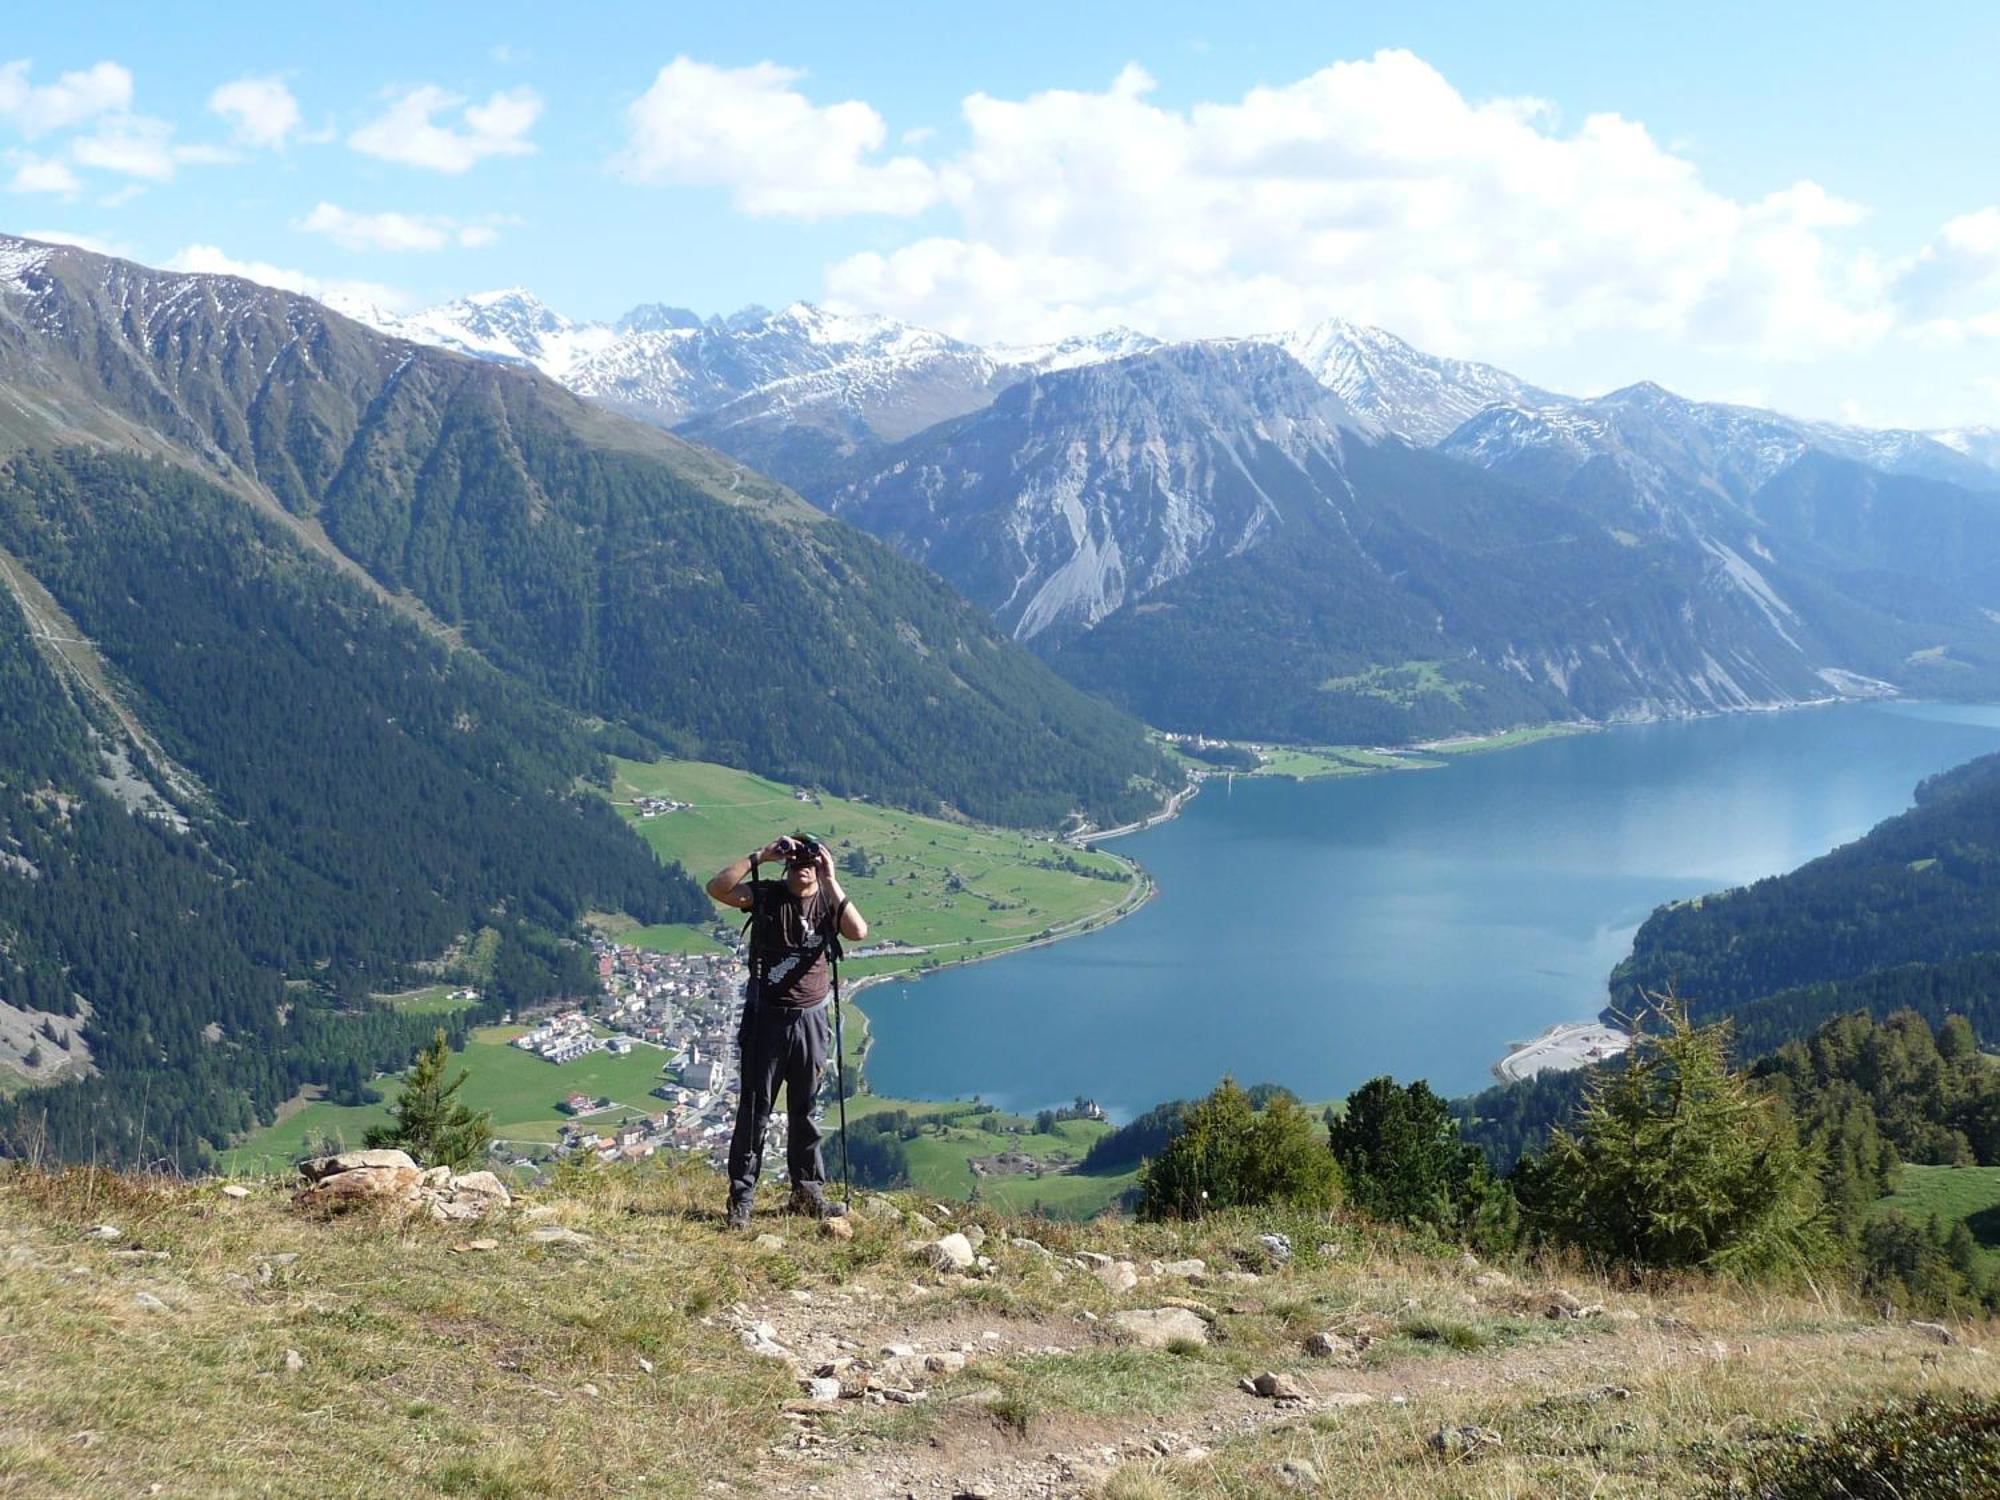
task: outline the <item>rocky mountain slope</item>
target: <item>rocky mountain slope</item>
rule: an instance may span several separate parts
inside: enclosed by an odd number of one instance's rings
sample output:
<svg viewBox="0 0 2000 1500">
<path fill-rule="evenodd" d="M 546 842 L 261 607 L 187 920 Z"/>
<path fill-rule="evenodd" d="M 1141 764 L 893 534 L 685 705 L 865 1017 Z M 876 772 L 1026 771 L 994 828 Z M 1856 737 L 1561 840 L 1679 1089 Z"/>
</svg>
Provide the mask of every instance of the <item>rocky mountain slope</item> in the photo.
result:
<svg viewBox="0 0 2000 1500">
<path fill-rule="evenodd" d="M 755 1243 L 719 1231 L 720 1182 L 704 1172 L 618 1172 L 516 1199 L 481 1223 L 395 1222 L 365 1211 L 330 1220 L 291 1209 L 284 1184 L 165 1183 L 91 1173 L 0 1176 L 0 1318 L 10 1356 L 0 1364 L 0 1471 L 22 1497 L 97 1493 L 348 1496 L 390 1487 L 409 1495 L 820 1495 L 839 1500 L 937 1494 L 1012 1500 L 1201 1500 L 1294 1493 L 1370 1496 L 1727 1495 L 1732 1477 L 1882 1400 L 2000 1393 L 1988 1328 L 1891 1320 L 1834 1292 L 1744 1291 L 1696 1277 L 1637 1288 L 1554 1267 L 1487 1267 L 1339 1216 L 1225 1219 L 1189 1225 L 1070 1224 L 874 1198 L 844 1239 L 822 1238 L 801 1221 L 759 1217 Z M 955 1235 L 984 1265 L 938 1271 L 930 1246 Z M 1293 1247 L 1282 1263 L 1259 1236 L 1276 1232 Z"/>
<path fill-rule="evenodd" d="M 1384 330 L 1336 319 L 1271 336 L 1264 340 L 1292 355 L 1324 386 L 1342 399 L 1361 424 L 1380 434 L 1397 436 L 1419 447 L 1434 444 L 1484 408 L 1498 404 L 1535 406 L 1562 405 L 1569 399 L 1543 390 L 1491 366 L 1429 355 Z"/>
<path fill-rule="evenodd" d="M 1491 407 L 1429 453 L 1387 436 L 1280 349 L 1249 341 L 1184 345 L 1021 382 L 983 410 L 917 435 L 827 501 L 831 508 L 937 568 L 1068 675 L 1168 728 L 1292 738 L 1391 740 L 1553 717 L 1613 718 L 1729 708 L 1897 688 L 1937 691 L 1992 682 L 2000 663 L 2000 631 L 1986 604 L 1999 596 L 2000 506 L 1959 486 L 1896 477 L 1792 445 L 1746 422 L 1712 434 L 1662 392 L 1540 408 Z M 1380 388 L 1356 386 L 1380 411 Z"/>
<path fill-rule="evenodd" d="M 818 497 L 842 459 L 984 405 L 1008 385 L 1028 376 L 1143 353 L 1161 341 L 1123 327 L 1037 346 L 977 346 L 885 317 L 839 314 L 801 302 L 774 313 L 757 306 L 704 321 L 688 310 L 649 303 L 610 323 L 573 323 L 521 288 L 483 293 L 404 317 L 359 305 L 345 310 L 385 332 L 479 357 L 532 365 L 580 392 L 667 427 L 698 422 L 706 440 Z M 1434 356 L 1381 329 L 1337 319 L 1253 337 L 1290 353 L 1343 402 L 1362 429 L 1427 447 L 1488 407 L 1560 408 L 1574 401 L 1489 365 Z M 2000 437 L 1994 429 L 1880 430 L 1801 420 L 1746 408 L 1718 408 L 1764 424 L 1794 449 L 1808 446 L 1893 472 L 2000 490 Z M 790 473 L 797 445 L 811 450 L 811 460 Z"/>
</svg>

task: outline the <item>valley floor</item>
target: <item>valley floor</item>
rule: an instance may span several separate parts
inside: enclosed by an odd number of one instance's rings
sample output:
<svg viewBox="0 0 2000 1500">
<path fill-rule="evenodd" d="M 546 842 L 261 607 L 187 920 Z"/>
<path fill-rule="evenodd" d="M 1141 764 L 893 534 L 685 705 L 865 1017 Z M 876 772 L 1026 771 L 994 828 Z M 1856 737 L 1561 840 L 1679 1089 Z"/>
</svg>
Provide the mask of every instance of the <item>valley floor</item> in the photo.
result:
<svg viewBox="0 0 2000 1500">
<path fill-rule="evenodd" d="M 851 1241 L 822 1237 L 806 1222 L 759 1215 L 755 1239 L 725 1236 L 715 1216 L 721 1184 L 701 1170 L 581 1174 L 486 1225 L 400 1224 L 361 1212 L 329 1221 L 296 1213 L 270 1184 L 233 1199 L 218 1185 L 13 1171 L 0 1186 L 0 1493 L 25 1500 L 76 1494 L 569 1497 L 807 1494 L 845 1500 L 916 1494 L 1139 1499 L 1273 1495 L 1650 1496 L 1691 1493 L 1752 1454 L 1894 1392 L 2000 1390 L 1990 1327 L 1918 1328 L 1822 1293 L 1737 1292 L 1696 1278 L 1633 1290 L 1554 1266 L 1490 1268 L 1332 1218 L 1166 1225 L 1069 1225 L 903 1199 L 860 1203 Z M 975 1235 L 989 1264 L 967 1275 L 932 1270 L 922 1248 L 948 1229 Z M 1267 1370 L 1297 1383 L 1297 1400 L 1273 1401 L 1238 1389 L 1243 1377 Z M 1303 1352 L 1321 1330 L 1358 1346 L 1331 1359 Z M 1258 1236 L 1285 1232 L 1295 1252 L 1280 1264 Z M 1158 1321 L 1177 1332 L 1156 1348 L 1135 1331 Z"/>
</svg>

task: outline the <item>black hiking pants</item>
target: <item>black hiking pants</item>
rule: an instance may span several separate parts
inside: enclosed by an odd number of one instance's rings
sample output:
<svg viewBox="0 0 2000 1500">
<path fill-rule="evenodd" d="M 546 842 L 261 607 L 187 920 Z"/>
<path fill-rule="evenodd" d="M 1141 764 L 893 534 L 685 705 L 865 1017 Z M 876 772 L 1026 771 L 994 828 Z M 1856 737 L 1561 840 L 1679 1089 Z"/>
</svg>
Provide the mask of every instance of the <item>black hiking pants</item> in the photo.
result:
<svg viewBox="0 0 2000 1500">
<path fill-rule="evenodd" d="M 731 1199 L 747 1199 L 754 1191 L 761 1172 L 767 1128 L 780 1084 L 787 1095 L 788 1129 L 787 1167 L 794 1188 L 826 1181 L 820 1148 L 821 1132 L 812 1114 L 820 1077 L 831 1050 L 831 1024 L 826 1004 L 803 1011 L 784 1005 L 748 1003 L 739 1027 L 738 1042 L 741 1066 L 739 1101 L 728 1158 Z"/>
</svg>

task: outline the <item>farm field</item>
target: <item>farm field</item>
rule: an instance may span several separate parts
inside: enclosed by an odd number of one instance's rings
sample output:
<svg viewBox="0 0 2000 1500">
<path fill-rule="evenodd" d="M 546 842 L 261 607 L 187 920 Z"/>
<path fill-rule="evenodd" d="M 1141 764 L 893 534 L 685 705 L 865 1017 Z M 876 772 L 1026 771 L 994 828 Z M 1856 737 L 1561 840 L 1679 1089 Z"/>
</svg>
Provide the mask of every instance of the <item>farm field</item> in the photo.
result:
<svg viewBox="0 0 2000 1500">
<path fill-rule="evenodd" d="M 1290 777 L 1301 780 L 1372 773 L 1379 771 L 1402 771 L 1433 768 L 1437 763 L 1420 757 L 1395 754 L 1358 747 L 1305 747 L 1274 746 L 1264 749 L 1265 764 L 1253 774 Z"/>
<path fill-rule="evenodd" d="M 553 1143 L 566 1116 L 558 1106 L 571 1091 L 613 1099 L 619 1107 L 589 1118 L 606 1124 L 660 1107 L 648 1095 L 660 1079 L 666 1055 L 658 1049 L 641 1045 L 623 1058 L 600 1052 L 559 1067 L 507 1044 L 527 1028 L 517 1025 L 485 1027 L 473 1032 L 466 1048 L 453 1054 L 451 1074 L 463 1068 L 470 1074 L 460 1096 L 471 1108 L 491 1110 L 497 1137 L 530 1145 Z M 383 1103 L 350 1107 L 317 1100 L 253 1135 L 223 1158 L 223 1170 L 240 1174 L 283 1172 L 302 1151 L 307 1138 L 337 1133 L 349 1146 L 358 1146 L 366 1129 L 388 1119 L 388 1106 L 400 1087 L 399 1079 L 378 1080 Z"/>
<path fill-rule="evenodd" d="M 1905 1164 L 1902 1168 L 1899 1190 L 1877 1202 L 1875 1212 L 1900 1211 L 1908 1218 L 1921 1223 L 1934 1214 L 1947 1230 L 1956 1222 L 1965 1221 L 1982 1248 L 1987 1273 L 2000 1273 L 2000 1167 L 1959 1167 Z"/>
<path fill-rule="evenodd" d="M 851 959 L 842 965 L 845 977 L 894 973 L 1003 952 L 1059 930 L 1108 919 L 1144 894 L 1143 876 L 1128 861 L 1019 833 L 944 821 L 848 799 L 814 794 L 802 801 L 793 788 L 741 771 L 700 761 L 616 762 L 612 801 L 662 859 L 677 860 L 697 880 L 783 832 L 809 830 L 832 845 L 843 885 L 871 921 L 873 939 L 927 949 L 926 953 Z M 707 927 L 637 928 L 622 940 L 673 951 L 712 945 Z M 635 804 L 643 796 L 692 805 L 646 818 Z"/>
<path fill-rule="evenodd" d="M 1032 1118 L 987 1112 L 984 1106 L 968 1101 L 923 1104 L 869 1096 L 850 1102 L 850 1121 L 889 1110 L 905 1109 L 926 1127 L 923 1133 L 904 1143 L 912 1191 L 962 1201 L 977 1192 L 980 1200 L 1012 1213 L 1035 1209 L 1057 1218 L 1085 1218 L 1104 1210 L 1137 1180 L 1134 1172 L 1095 1177 L 1069 1173 L 1042 1176 L 973 1173 L 969 1162 L 1011 1151 L 1042 1160 L 1061 1154 L 1079 1160 L 1092 1142 L 1112 1128 L 1105 1123 L 1081 1120 L 1059 1121 L 1053 1134 L 1034 1132 Z M 837 1157 L 829 1156 L 829 1170 L 837 1174 Z"/>
</svg>

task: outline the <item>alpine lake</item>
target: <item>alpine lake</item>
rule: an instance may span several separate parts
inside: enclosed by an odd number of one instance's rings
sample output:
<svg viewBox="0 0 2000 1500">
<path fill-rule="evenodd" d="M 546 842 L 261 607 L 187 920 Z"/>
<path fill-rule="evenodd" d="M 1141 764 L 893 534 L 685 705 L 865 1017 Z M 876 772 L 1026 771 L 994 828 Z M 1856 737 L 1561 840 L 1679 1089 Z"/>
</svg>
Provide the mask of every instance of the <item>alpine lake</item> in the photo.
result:
<svg viewBox="0 0 2000 1500">
<path fill-rule="evenodd" d="M 871 988 L 862 1000 L 873 1027 L 867 1075 L 877 1093 L 906 1099 L 978 1098 L 1020 1112 L 1092 1097 L 1121 1120 L 1167 1098 L 1199 1096 L 1222 1077 L 1284 1084 L 1309 1101 L 1337 1099 L 1376 1074 L 1425 1079 L 1446 1096 L 1480 1090 L 1509 1048 L 1559 1023 L 1591 1020 L 1607 1002 L 1606 978 L 1654 907 L 1786 871 L 1847 841 L 1908 806 L 1921 778 L 2000 748 L 2000 707 L 1876 702 L 1620 726 L 1481 753 L 1441 756 L 1442 766 L 1307 781 L 1213 776 L 1176 819 L 1115 843 L 1154 875 L 1159 894 L 1135 915 L 1095 933 L 999 959 Z"/>
</svg>

